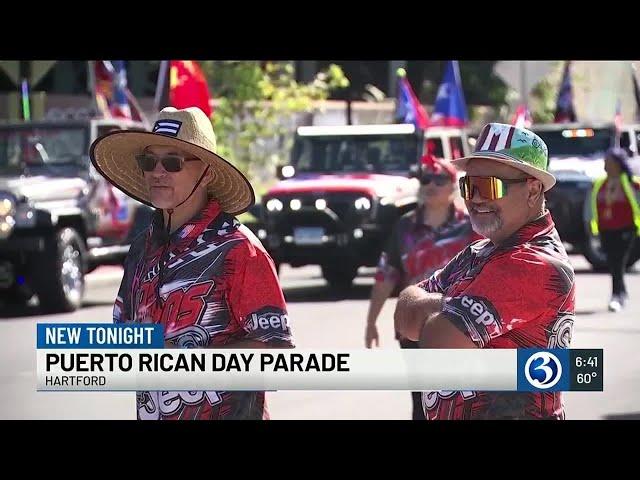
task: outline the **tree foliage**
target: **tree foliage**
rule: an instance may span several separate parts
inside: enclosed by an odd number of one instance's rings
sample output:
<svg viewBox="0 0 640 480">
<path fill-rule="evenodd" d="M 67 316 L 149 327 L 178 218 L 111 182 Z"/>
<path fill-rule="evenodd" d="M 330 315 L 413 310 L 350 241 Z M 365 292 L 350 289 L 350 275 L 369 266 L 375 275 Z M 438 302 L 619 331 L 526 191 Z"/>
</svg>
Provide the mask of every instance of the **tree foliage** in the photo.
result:
<svg viewBox="0 0 640 480">
<path fill-rule="evenodd" d="M 286 161 L 291 147 L 292 133 L 299 119 L 300 114 L 313 112 L 317 101 L 326 99 L 332 90 L 348 87 L 349 82 L 340 67 L 332 65 L 324 71 L 318 73 L 311 83 L 301 83 L 296 80 L 292 62 L 222 61 L 206 61 L 201 64 L 208 77 L 212 95 L 217 100 L 213 120 L 218 143 L 219 153 L 229 160 L 245 174 L 259 182 L 273 175 L 275 165 Z"/>
</svg>

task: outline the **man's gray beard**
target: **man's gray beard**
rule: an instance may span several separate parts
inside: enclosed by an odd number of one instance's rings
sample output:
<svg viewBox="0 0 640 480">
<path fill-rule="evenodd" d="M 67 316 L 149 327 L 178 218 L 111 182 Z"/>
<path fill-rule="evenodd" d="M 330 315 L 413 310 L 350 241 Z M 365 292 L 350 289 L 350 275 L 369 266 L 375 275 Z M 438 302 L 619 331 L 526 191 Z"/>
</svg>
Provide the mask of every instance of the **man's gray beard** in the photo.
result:
<svg viewBox="0 0 640 480">
<path fill-rule="evenodd" d="M 482 225 L 478 225 L 471 216 L 471 221 L 472 227 L 475 232 L 488 238 L 492 234 L 498 232 L 503 226 L 503 222 L 501 218 L 497 215 L 495 215 L 495 219 L 489 223 L 485 222 Z"/>
</svg>

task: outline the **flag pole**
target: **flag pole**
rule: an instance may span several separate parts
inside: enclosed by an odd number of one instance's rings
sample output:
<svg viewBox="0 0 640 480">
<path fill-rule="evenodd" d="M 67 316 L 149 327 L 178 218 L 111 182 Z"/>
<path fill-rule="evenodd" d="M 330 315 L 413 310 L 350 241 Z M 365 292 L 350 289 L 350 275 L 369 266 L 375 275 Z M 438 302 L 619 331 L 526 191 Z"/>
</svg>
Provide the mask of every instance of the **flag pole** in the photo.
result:
<svg viewBox="0 0 640 480">
<path fill-rule="evenodd" d="M 640 88 L 638 83 L 637 72 L 637 68 L 635 62 L 631 62 L 632 72 L 632 79 L 636 106 L 635 117 L 636 122 L 640 121 Z"/>
<path fill-rule="evenodd" d="M 96 94 L 96 86 L 95 65 L 95 61 L 91 61 L 87 61 L 88 71 L 87 80 L 89 93 L 91 97 L 91 104 L 94 110 L 94 115 L 92 116 L 97 116 L 99 111 L 99 107 Z"/>
<path fill-rule="evenodd" d="M 156 88 L 156 93 L 154 101 L 154 105 L 158 113 L 164 105 L 161 105 L 163 94 L 165 90 L 169 65 L 169 60 L 162 60 L 160 64 Z"/>
</svg>

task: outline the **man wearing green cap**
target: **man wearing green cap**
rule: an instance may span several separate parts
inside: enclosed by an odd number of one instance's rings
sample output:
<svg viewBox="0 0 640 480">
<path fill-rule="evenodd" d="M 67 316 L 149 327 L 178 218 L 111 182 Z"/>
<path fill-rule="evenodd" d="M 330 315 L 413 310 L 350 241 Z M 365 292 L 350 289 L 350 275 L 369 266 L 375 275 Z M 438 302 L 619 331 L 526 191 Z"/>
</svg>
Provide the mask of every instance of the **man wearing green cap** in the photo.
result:
<svg viewBox="0 0 640 480">
<path fill-rule="evenodd" d="M 573 269 L 545 204 L 544 193 L 554 186 L 556 180 L 548 171 L 548 151 L 543 141 L 530 130 L 492 122 L 484 127 L 478 139 L 475 153 L 452 162 L 467 174 L 460 179 L 460 187 L 474 230 L 486 238 L 471 244 L 427 280 L 406 289 L 400 294 L 395 313 L 396 329 L 406 337 L 418 341 L 423 348 L 569 348 L 574 317 L 575 290 Z M 427 419 L 564 419 L 565 415 L 561 392 L 538 391 L 533 393 L 513 392 L 423 392 L 423 406 Z"/>
</svg>

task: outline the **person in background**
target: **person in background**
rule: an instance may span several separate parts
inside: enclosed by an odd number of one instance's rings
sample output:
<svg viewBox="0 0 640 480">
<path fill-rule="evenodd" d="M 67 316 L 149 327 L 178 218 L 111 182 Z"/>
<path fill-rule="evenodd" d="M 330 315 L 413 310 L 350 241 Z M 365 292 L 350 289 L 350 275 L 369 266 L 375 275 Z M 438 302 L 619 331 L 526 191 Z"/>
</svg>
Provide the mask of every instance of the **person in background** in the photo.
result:
<svg viewBox="0 0 640 480">
<path fill-rule="evenodd" d="M 628 293 L 624 280 L 624 275 L 629 256 L 635 245 L 640 232 L 640 177 L 634 176 L 629 166 L 627 151 L 621 148 L 611 148 L 605 154 L 605 166 L 606 176 L 595 181 L 592 190 L 589 204 L 591 215 L 590 223 L 592 234 L 600 237 L 602 247 L 606 255 L 609 269 L 612 279 L 612 294 L 608 307 L 611 312 L 618 312 L 623 308 L 628 298 Z"/>
<path fill-rule="evenodd" d="M 455 205 L 454 200 L 457 195 L 457 171 L 449 162 L 435 158 L 432 154 L 427 154 L 422 158 L 418 175 L 420 182 L 418 207 L 400 218 L 393 229 L 392 234 L 380 258 L 371 295 L 365 330 L 365 346 L 370 349 L 374 344 L 379 347 L 379 335 L 376 322 L 383 305 L 396 288 L 402 288 L 427 278 L 446 263 L 469 243 L 479 237 L 474 235 L 467 213 Z M 420 392 L 412 392 L 413 410 L 413 419 L 424 419 L 422 411 Z M 417 348 L 417 343 L 395 333 L 401 348 Z"/>
</svg>

